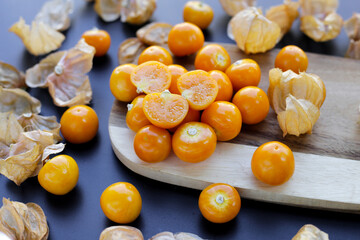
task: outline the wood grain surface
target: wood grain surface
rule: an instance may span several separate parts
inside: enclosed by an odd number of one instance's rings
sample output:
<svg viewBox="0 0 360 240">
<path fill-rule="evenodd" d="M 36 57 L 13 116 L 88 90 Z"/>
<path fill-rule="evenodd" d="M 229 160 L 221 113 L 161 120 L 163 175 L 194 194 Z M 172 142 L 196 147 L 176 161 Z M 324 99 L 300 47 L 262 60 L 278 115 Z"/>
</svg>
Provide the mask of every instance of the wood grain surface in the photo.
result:
<svg viewBox="0 0 360 240">
<path fill-rule="evenodd" d="M 177 185 L 198 189 L 202 189 L 211 183 L 220 182 L 225 182 L 232 185 L 238 189 L 242 197 L 277 203 L 360 213 L 360 154 L 360 116 L 359 112 L 360 96 L 360 62 L 355 60 L 307 53 L 309 60 L 308 72 L 318 74 L 324 82 L 327 90 L 327 97 L 321 109 L 321 115 L 314 127 L 312 135 L 290 136 L 283 138 L 274 111 L 270 110 L 269 114 L 263 122 L 254 126 L 244 125 L 238 137 L 227 143 L 219 143 L 213 156 L 204 162 L 193 164 L 182 162 L 173 153 L 166 161 L 155 164 L 148 164 L 137 158 L 132 145 L 134 133 L 127 128 L 125 120 L 126 111 L 126 104 L 115 101 L 109 118 L 109 132 L 114 151 L 117 156 L 128 168 L 142 175 L 161 181 Z M 263 143 L 275 140 L 280 141 L 286 144 L 294 151 L 296 164 L 295 172 L 290 181 L 281 186 L 274 187 L 263 184 L 256 180 L 252 174 L 250 164 L 252 155 L 256 148 Z M 242 53 L 235 45 L 223 44 L 231 56 L 232 62 L 244 58 L 251 58 L 259 63 L 262 73 L 262 77 L 259 87 L 266 91 L 268 87 L 268 72 L 273 66 L 275 57 L 279 50 L 275 49 L 267 53 L 247 56 Z M 194 55 L 184 58 L 174 59 L 175 63 L 183 65 L 189 70 L 193 69 Z"/>
</svg>

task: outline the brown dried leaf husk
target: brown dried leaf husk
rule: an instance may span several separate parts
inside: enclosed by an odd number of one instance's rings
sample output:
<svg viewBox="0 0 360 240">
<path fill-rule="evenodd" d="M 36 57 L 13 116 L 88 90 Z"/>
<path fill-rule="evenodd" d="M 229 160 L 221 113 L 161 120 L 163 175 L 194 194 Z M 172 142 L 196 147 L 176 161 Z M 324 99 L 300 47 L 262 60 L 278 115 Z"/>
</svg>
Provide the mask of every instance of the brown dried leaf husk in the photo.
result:
<svg viewBox="0 0 360 240">
<path fill-rule="evenodd" d="M 238 12 L 230 21 L 228 27 L 228 36 L 235 39 L 237 46 L 247 54 L 252 54 L 265 52 L 273 48 L 281 37 L 281 30 L 278 24 L 268 19 L 262 15 L 261 10 L 254 7 L 249 8 Z"/>
<path fill-rule="evenodd" d="M 121 43 L 118 49 L 118 59 L 119 65 L 120 65 L 128 63 L 134 63 L 139 54 L 146 48 L 146 45 L 141 41 L 137 38 L 128 38 Z"/>
<path fill-rule="evenodd" d="M 360 59 L 360 40 L 355 41 L 351 39 L 350 42 L 348 49 L 345 56 L 349 58 L 358 59 Z"/>
<path fill-rule="evenodd" d="M 328 234 L 322 231 L 315 226 L 310 224 L 305 224 L 292 239 L 293 240 L 329 240 L 329 238 Z"/>
<path fill-rule="evenodd" d="M 0 143 L 2 143 L 0 153 L 0 159 L 6 158 L 8 156 L 10 148 L 9 149 L 10 145 L 16 143 L 20 136 L 23 131 L 22 127 L 17 120 L 15 115 L 11 112 L 7 112 L 3 113 L 0 113 Z"/>
<path fill-rule="evenodd" d="M 70 19 L 69 14 L 71 14 L 73 10 L 73 1 L 71 0 L 53 0 L 45 3 L 42 7 L 39 13 L 35 16 L 35 21 L 40 22 L 42 22 L 46 24 L 55 30 L 59 31 L 63 31 L 69 28 L 70 26 Z"/>
<path fill-rule="evenodd" d="M 299 0 L 302 12 L 302 16 L 309 15 L 313 15 L 318 17 L 321 18 L 326 15 L 337 10 L 338 6 L 338 0 Z"/>
<path fill-rule="evenodd" d="M 159 22 L 156 22 L 148 24 L 147 25 L 139 29 L 136 33 L 137 38 L 147 45 L 162 45 L 167 43 L 168 39 L 168 35 L 173 26 L 171 24 Z"/>
<path fill-rule="evenodd" d="M 19 214 L 16 210 L 11 201 L 3 197 L 2 202 L 3 200 L 3 205 L 0 209 L 0 226 L 5 229 L 12 234 L 12 236 L 8 235 L 13 239 L 25 239 L 25 227 L 23 222 Z M 11 237 L 15 235 L 15 238 Z"/>
<path fill-rule="evenodd" d="M 344 23 L 344 27 L 347 34 L 350 39 L 350 41 L 348 49 L 345 55 L 347 57 L 355 59 L 360 59 L 360 14 L 358 13 L 354 13 L 352 17 L 346 21 Z"/>
<path fill-rule="evenodd" d="M 82 38 L 73 49 L 71 49 L 66 52 L 56 66 L 55 71 L 48 76 L 47 80 L 49 88 L 49 92 L 53 99 L 54 104 L 59 107 L 72 106 L 80 104 L 88 104 L 92 97 L 92 92 L 89 79 L 86 74 L 92 69 L 92 62 L 95 51 L 94 47 L 88 45 Z"/>
<path fill-rule="evenodd" d="M 25 204 L 20 202 L 11 201 L 3 197 L 3 205 L 0 209 L 0 230 L 5 230 L 4 233 L 12 239 L 40 240 L 46 240 L 48 237 L 49 228 L 48 227 L 45 214 L 40 206 L 34 203 L 29 203 Z"/>
<path fill-rule="evenodd" d="M 26 87 L 24 74 L 16 69 L 15 67 L 11 65 L 4 62 L 0 61 L 0 85 L 4 88 L 21 88 Z"/>
<path fill-rule="evenodd" d="M 278 113 L 286 109 L 286 99 L 290 94 L 298 99 L 306 99 L 319 108 L 321 107 L 326 97 L 326 89 L 324 84 L 320 77 L 314 74 L 310 74 L 303 72 L 299 74 L 294 73 L 290 70 L 283 72 L 279 68 L 275 68 L 270 70 L 269 75 L 269 80 L 270 82 L 268 92 L 269 101 L 271 106 L 277 114 Z"/>
<path fill-rule="evenodd" d="M 46 54 L 50 52 L 59 48 L 64 40 L 65 36 L 51 27 L 46 24 L 42 22 L 33 21 L 31 27 L 25 23 L 24 19 L 20 17 L 19 21 L 10 27 L 9 31 L 14 33 L 20 37 L 24 44 L 27 50 L 32 54 L 36 56 Z"/>
<path fill-rule="evenodd" d="M 150 19 L 152 15 L 156 8 L 156 0 L 122 0 L 121 5 L 122 3 L 121 10 L 121 21 L 123 22 L 127 22 L 127 23 L 139 25 L 144 23 Z"/>
<path fill-rule="evenodd" d="M 24 114 L 20 116 L 17 119 L 20 124 L 24 130 L 26 132 L 30 131 L 39 130 L 47 132 L 52 133 L 56 142 L 61 141 L 62 137 L 60 135 L 60 129 L 61 125 L 57 121 L 56 116 L 43 116 L 35 114 Z"/>
<path fill-rule="evenodd" d="M 113 226 L 107 228 L 103 230 L 100 236 L 99 240 L 115 240 L 119 239 L 124 240 L 142 240 L 144 239 L 142 234 L 140 230 L 134 227 L 126 226 Z"/>
<path fill-rule="evenodd" d="M 323 18 L 319 18 L 312 15 L 308 15 L 301 17 L 301 23 L 300 28 L 302 32 L 315 41 L 322 42 L 330 40 L 336 38 L 340 34 L 343 23 L 341 16 L 334 12 L 328 14 Z"/>
<path fill-rule="evenodd" d="M 352 39 L 356 41 L 360 40 L 360 14 L 358 13 L 354 13 L 352 17 L 344 22 L 344 28 L 349 38 Z"/>
<path fill-rule="evenodd" d="M 40 87 L 44 88 L 48 87 L 47 78 L 52 72 L 53 74 L 54 69 L 57 64 L 61 59 L 65 53 L 65 51 L 59 51 L 49 55 L 45 58 L 43 59 L 37 64 L 30 68 L 26 70 L 26 83 L 29 87 L 34 88 Z"/>
<path fill-rule="evenodd" d="M 298 136 L 306 133 L 311 134 L 314 125 L 318 119 L 320 115 L 320 111 L 318 107 L 317 107 L 309 101 L 304 99 L 298 99 L 290 94 L 286 99 L 286 107 L 284 111 L 279 112 L 277 117 L 279 125 L 283 132 L 284 138 L 288 134 Z"/>
<path fill-rule="evenodd" d="M 299 2 L 293 2 L 290 0 L 284 0 L 284 4 L 272 7 L 266 12 L 266 18 L 278 24 L 281 30 L 281 35 L 283 36 L 284 35 L 291 29 L 292 25 L 296 18 L 298 18 L 299 14 L 298 10 L 299 6 Z"/>
<path fill-rule="evenodd" d="M 16 143 L 10 145 L 8 153 L 4 158 L 0 159 L 0 173 L 9 179 L 12 180 L 15 184 L 19 185 L 28 178 L 37 175 L 43 165 L 43 162 L 48 158 L 50 154 L 55 154 L 61 152 L 64 148 L 64 144 L 60 143 L 55 145 L 56 140 L 54 139 L 54 135 L 51 133 L 39 130 L 27 132 L 22 132 L 16 142 Z"/>
<path fill-rule="evenodd" d="M 7 112 L 11 111 L 12 112 L 17 116 L 19 116 L 23 114 L 40 113 L 41 108 L 41 104 L 40 101 L 33 97 L 28 93 L 24 90 L 16 88 L 12 89 L 5 89 L 0 86 L 0 112 Z"/>
<path fill-rule="evenodd" d="M 96 0 L 95 2 L 94 9 L 101 19 L 106 22 L 110 22 L 115 20 L 119 18 L 121 13 L 121 1 L 123 0 Z"/>
<path fill-rule="evenodd" d="M 173 234 L 174 233 L 168 232 L 161 232 L 152 237 L 150 240 L 204 240 L 195 234 L 182 232 Z"/>
<path fill-rule="evenodd" d="M 249 7 L 251 7 L 255 6 L 256 1 L 254 0 L 220 0 L 220 2 L 224 10 L 228 15 L 233 16 L 237 14 L 239 12 Z"/>
</svg>

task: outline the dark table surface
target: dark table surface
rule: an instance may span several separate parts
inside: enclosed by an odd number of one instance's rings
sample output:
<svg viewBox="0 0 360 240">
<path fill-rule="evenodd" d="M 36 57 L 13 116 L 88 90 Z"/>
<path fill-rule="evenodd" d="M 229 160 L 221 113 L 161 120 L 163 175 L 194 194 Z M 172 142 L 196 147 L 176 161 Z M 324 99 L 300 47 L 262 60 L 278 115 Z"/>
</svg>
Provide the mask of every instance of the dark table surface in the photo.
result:
<svg viewBox="0 0 360 240">
<path fill-rule="evenodd" d="M 162 231 L 183 232 L 191 232 L 208 239 L 291 239 L 302 225 L 309 223 L 314 224 L 329 234 L 332 240 L 360 239 L 360 215 L 355 215 L 299 208 L 242 199 L 242 208 L 237 218 L 229 223 L 218 225 L 210 223 L 202 217 L 197 205 L 200 191 L 179 187 L 158 182 L 135 174 L 121 164 L 112 151 L 108 131 L 108 118 L 114 99 L 109 89 L 109 78 L 112 71 L 117 65 L 117 50 L 120 43 L 126 38 L 135 36 L 135 32 L 139 27 L 121 23 L 120 21 L 105 23 L 97 16 L 93 9 L 93 4 L 80 0 L 75 0 L 74 12 L 71 16 L 72 22 L 70 29 L 65 32 L 66 39 L 60 49 L 69 49 L 75 45 L 84 31 L 96 27 L 107 30 L 111 34 L 112 42 L 109 52 L 106 56 L 94 59 L 94 65 L 89 75 L 93 91 L 93 98 L 91 105 L 99 115 L 100 125 L 97 137 L 89 143 L 81 145 L 67 144 L 64 153 L 73 156 L 79 165 L 80 175 L 76 189 L 64 196 L 55 196 L 46 192 L 38 183 L 37 178 L 29 178 L 20 187 L 0 175 L 0 196 L 23 202 L 34 202 L 40 205 L 46 214 L 50 230 L 50 240 L 97 239 L 104 228 L 118 224 L 109 221 L 104 215 L 99 204 L 100 195 L 105 188 L 114 182 L 125 181 L 134 184 L 141 194 L 143 202 L 142 212 L 137 220 L 129 225 L 139 228 L 147 239 Z M 0 59 L 24 71 L 38 62 L 41 58 L 33 56 L 27 52 L 19 38 L 12 33 L 8 33 L 8 28 L 22 16 L 27 22 L 31 21 L 45 1 L 13 0 L 7 1 L 3 0 L 0 4 Z M 300 32 L 298 19 L 291 30 L 276 47 L 292 44 L 298 45 L 306 51 L 339 56 L 344 56 L 348 45 L 348 40 L 344 31 L 334 40 L 324 43 L 316 43 Z M 217 0 L 207 1 L 215 10 L 215 17 L 209 28 L 204 32 L 206 41 L 232 43 L 226 35 L 226 29 L 229 19 Z M 182 22 L 182 10 L 185 0 L 158 0 L 158 6 L 150 21 L 162 21 L 174 24 Z M 65 108 L 55 107 L 46 89 L 29 89 L 30 93 L 42 102 L 42 115 L 56 115 L 59 119 Z M 355 11 L 360 12 L 360 1 L 341 0 L 338 12 L 344 19 L 348 19 Z M 280 4 L 281 0 L 259 0 L 257 4 L 265 10 L 271 5 Z"/>
</svg>

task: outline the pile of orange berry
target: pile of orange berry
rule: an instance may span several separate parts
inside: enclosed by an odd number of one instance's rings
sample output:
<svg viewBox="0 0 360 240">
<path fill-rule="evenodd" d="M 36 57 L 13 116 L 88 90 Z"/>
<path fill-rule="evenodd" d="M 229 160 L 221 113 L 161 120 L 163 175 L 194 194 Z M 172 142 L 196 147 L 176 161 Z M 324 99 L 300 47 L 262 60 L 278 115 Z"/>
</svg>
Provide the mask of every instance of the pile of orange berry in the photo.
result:
<svg viewBox="0 0 360 240">
<path fill-rule="evenodd" d="M 172 150 L 181 160 L 192 163 L 203 161 L 211 156 L 215 150 L 217 141 L 228 141 L 234 138 L 240 133 L 243 122 L 247 124 L 256 124 L 260 122 L 266 117 L 269 110 L 269 103 L 266 93 L 256 86 L 260 83 L 261 73 L 259 65 L 251 59 L 243 59 L 231 64 L 231 59 L 225 48 L 218 44 L 211 44 L 204 46 L 204 37 L 200 28 L 193 24 L 185 22 L 175 25 L 169 33 L 168 44 L 170 51 L 176 56 L 185 56 L 197 52 L 194 64 L 196 70 L 188 71 L 182 66 L 173 64 L 173 58 L 169 51 L 159 46 L 150 46 L 141 53 L 138 59 L 138 65 L 130 64 L 121 65 L 114 70 L 110 79 L 110 90 L 119 101 L 130 102 L 126 120 L 128 127 L 136 132 L 134 143 L 134 149 L 139 158 L 147 162 L 157 162 L 165 160 Z"/>
<path fill-rule="evenodd" d="M 136 133 L 134 140 L 134 150 L 138 157 L 145 162 L 153 163 L 165 160 L 172 150 L 178 158 L 186 162 L 197 163 L 205 160 L 211 156 L 215 150 L 218 141 L 228 141 L 235 138 L 241 132 L 242 124 L 257 124 L 265 119 L 269 111 L 269 100 L 266 93 L 258 87 L 261 77 L 261 71 L 259 66 L 253 59 L 242 59 L 231 64 L 231 59 L 225 48 L 218 44 L 209 44 L 204 46 L 204 37 L 201 29 L 192 23 L 184 22 L 174 26 L 168 36 L 168 47 L 174 56 L 182 57 L 196 53 L 194 64 L 195 70 L 189 71 L 180 65 L 173 64 L 173 58 L 169 51 L 160 46 L 151 46 L 145 49 L 138 57 L 138 65 L 132 64 L 119 65 L 113 72 L 110 79 L 110 89 L 117 100 L 125 102 L 130 102 L 126 116 L 127 126 Z M 271 185 L 279 185 L 289 180 L 294 171 L 294 157 L 290 148 L 279 142 L 268 142 L 259 147 L 255 152 L 252 159 L 252 170 L 257 179 Z M 240 197 L 234 188 L 226 184 L 218 183 L 204 189 L 199 199 L 199 207 L 204 217 L 213 222 L 227 222 L 236 216 L 240 209 Z M 298 71 L 307 66 L 307 59 L 299 59 L 299 50 L 292 46 L 280 52 L 274 65 L 283 69 L 294 68 Z M 271 164 L 270 171 L 264 169 Z M 305 55 L 300 48 L 300 56 Z M 226 216 L 221 214 L 230 214 Z"/>
</svg>

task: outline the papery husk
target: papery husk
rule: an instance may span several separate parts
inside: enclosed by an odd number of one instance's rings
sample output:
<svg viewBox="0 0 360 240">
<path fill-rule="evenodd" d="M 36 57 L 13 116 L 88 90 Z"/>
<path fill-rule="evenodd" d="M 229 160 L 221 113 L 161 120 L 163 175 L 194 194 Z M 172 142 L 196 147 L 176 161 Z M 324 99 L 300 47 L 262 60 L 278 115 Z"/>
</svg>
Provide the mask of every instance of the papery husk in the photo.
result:
<svg viewBox="0 0 360 240">
<path fill-rule="evenodd" d="M 255 6 L 256 1 L 254 0 L 220 0 L 220 2 L 224 10 L 228 15 L 233 16 L 239 12 L 249 7 Z"/>
<path fill-rule="evenodd" d="M 55 144 L 56 141 L 53 134 L 51 133 L 39 130 L 27 132 L 22 132 L 19 137 L 16 141 L 16 143 L 10 144 L 8 154 L 1 159 L 0 160 L 0 173 L 6 177 L 11 180 L 16 184 L 19 185 L 23 182 L 28 178 L 37 175 L 43 165 L 44 161 L 48 158 L 50 154 L 55 154 L 61 152 L 64 148 L 65 145 L 61 143 Z"/>
<path fill-rule="evenodd" d="M 69 28 L 70 24 L 70 19 L 69 14 L 71 14 L 73 10 L 73 1 L 71 0 L 53 0 L 51 1 L 45 2 L 40 11 L 35 17 L 35 21 L 40 22 L 42 22 L 46 24 L 55 30 L 59 31 L 63 31 Z"/>
<path fill-rule="evenodd" d="M 149 239 L 152 240 L 204 240 L 195 234 L 182 232 L 173 234 L 174 233 L 168 232 L 162 232 L 157 234 L 151 238 Z"/>
<path fill-rule="evenodd" d="M 3 113 L 0 113 L 0 143 L 3 143 L 2 147 L 0 151 L 0 159 L 6 158 L 9 152 L 9 146 L 14 143 L 16 143 L 20 136 L 24 131 L 22 127 L 18 121 L 17 120 L 16 116 L 11 112 L 7 112 Z"/>
<path fill-rule="evenodd" d="M 55 67 L 65 53 L 65 51 L 59 51 L 49 55 L 43 59 L 37 64 L 30 68 L 26 70 L 26 83 L 29 87 L 34 88 L 35 88 L 39 87 L 44 88 L 48 87 L 47 77 L 52 73 L 53 73 Z"/>
<path fill-rule="evenodd" d="M 137 29 L 136 35 L 139 40 L 148 45 L 163 45 L 167 43 L 168 39 L 168 35 L 173 26 L 171 24 L 159 22 L 155 22 L 146 25 L 138 30 Z"/>
<path fill-rule="evenodd" d="M 349 46 L 345 55 L 347 57 L 355 59 L 360 59 L 360 14 L 358 13 L 354 13 L 352 17 L 346 21 L 344 23 L 344 27 L 347 34 L 350 39 L 350 41 Z"/>
<path fill-rule="evenodd" d="M 2 113 L 11 111 L 12 112 L 17 116 L 19 116 L 23 114 L 40 113 L 41 108 L 41 104 L 40 101 L 33 97 L 28 93 L 24 90 L 16 88 L 12 89 L 8 89 L 2 88 L 0 85 L 0 112 L 3 112 Z"/>
<path fill-rule="evenodd" d="M 271 106 L 277 114 L 277 118 L 280 126 L 283 132 L 283 136 L 289 134 L 298 136 L 305 133 L 311 133 L 313 127 L 320 115 L 320 109 L 326 97 L 326 90 L 323 81 L 316 75 L 303 72 L 297 74 L 290 70 L 283 72 L 279 68 L 270 69 L 269 76 L 270 85 L 269 83 L 268 95 L 269 101 Z"/>
<path fill-rule="evenodd" d="M 95 48 L 89 45 L 82 39 L 81 39 L 73 49 L 67 50 L 55 67 L 53 72 L 47 78 L 49 92 L 53 99 L 54 104 L 59 107 L 72 106 L 80 104 L 88 104 L 92 97 L 92 92 L 89 79 L 86 74 L 92 69 L 92 62 L 95 52 Z"/>
<path fill-rule="evenodd" d="M 228 27 L 228 36 L 236 41 L 238 47 L 242 50 L 247 54 L 253 53 L 252 54 L 265 52 L 273 48 L 281 37 L 281 30 L 278 24 L 270 20 L 263 16 L 260 10 L 254 7 L 249 8 L 238 12 L 230 21 Z"/>
<path fill-rule="evenodd" d="M 94 9 L 101 19 L 106 22 L 110 22 L 115 20 L 119 18 L 121 13 L 121 1 L 123 0 L 96 0 L 95 2 Z"/>
<path fill-rule="evenodd" d="M 21 88 L 26 87 L 24 74 L 16 69 L 15 67 L 11 65 L 4 62 L 0 61 L 0 86 L 4 88 Z"/>
<path fill-rule="evenodd" d="M 286 106 L 285 110 L 278 113 L 277 117 L 279 125 L 283 132 L 283 138 L 288 134 L 298 136 L 306 133 L 311 134 L 314 125 L 318 119 L 320 115 L 320 111 L 318 107 L 317 107 L 309 101 L 304 99 L 298 99 L 293 96 L 290 93 L 286 100 Z"/>
<path fill-rule="evenodd" d="M 305 224 L 292 239 L 293 240 L 329 240 L 329 238 L 328 234 L 322 231 L 315 226 L 310 224 Z"/>
<path fill-rule="evenodd" d="M 131 63 L 135 62 L 136 57 L 146 48 L 146 45 L 141 41 L 137 38 L 129 38 L 125 40 L 119 45 L 118 52 L 118 59 L 119 65 L 125 64 L 127 63 Z"/>
<path fill-rule="evenodd" d="M 47 223 L 45 214 L 40 206 L 34 203 L 30 203 L 24 204 L 20 202 L 10 201 L 9 199 L 3 198 L 3 205 L 0 209 L 0 231 L 4 232 L 10 239 L 14 239 L 21 240 L 19 239 L 34 240 L 45 240 L 48 238 L 49 230 Z"/>
<path fill-rule="evenodd" d="M 337 10 L 338 6 L 338 0 L 299 0 L 302 12 L 302 16 L 309 15 L 313 15 L 321 18 L 326 15 Z"/>
<path fill-rule="evenodd" d="M 356 41 L 360 40 L 360 14 L 358 13 L 354 13 L 352 17 L 344 22 L 344 28 L 349 38 L 354 40 Z"/>
<path fill-rule="evenodd" d="M 17 120 L 24 130 L 26 132 L 30 131 L 39 130 L 47 132 L 52 133 L 56 142 L 60 141 L 63 139 L 60 135 L 60 129 L 61 125 L 57 121 L 56 116 L 48 116 L 48 117 L 35 114 L 24 114 L 20 116 L 19 116 Z"/>
<path fill-rule="evenodd" d="M 46 24 L 42 22 L 33 21 L 31 27 L 25 23 L 24 19 L 20 17 L 19 21 L 10 27 L 9 31 L 14 33 L 20 37 L 24 44 L 27 50 L 32 54 L 36 56 L 46 54 L 50 52 L 59 48 L 64 40 L 65 36 L 51 27 Z"/>
<path fill-rule="evenodd" d="M 269 80 L 270 82 L 268 92 L 269 101 L 271 106 L 277 114 L 282 111 L 286 110 L 286 99 L 288 96 L 290 94 L 298 99 L 306 99 L 319 108 L 321 107 L 326 97 L 326 91 L 325 86 L 323 82 L 320 77 L 314 74 L 310 74 L 303 72 L 297 74 L 290 70 L 283 72 L 278 68 L 272 68 L 269 73 Z"/>
<path fill-rule="evenodd" d="M 99 240 L 115 240 L 119 239 L 124 240 L 142 240 L 144 239 L 142 234 L 140 230 L 134 227 L 128 226 L 113 226 L 107 228 L 103 230 L 100 236 Z"/>
<path fill-rule="evenodd" d="M 346 51 L 345 57 L 356 59 L 360 59 L 360 40 L 355 41 L 351 39 L 349 45 L 347 52 Z"/>
<path fill-rule="evenodd" d="M 315 41 L 322 42 L 330 40 L 336 38 L 340 34 L 343 23 L 341 16 L 334 12 L 327 14 L 323 19 L 312 15 L 308 15 L 301 17 L 301 23 L 300 28 L 302 32 Z"/>
<path fill-rule="evenodd" d="M 144 23 L 150 19 L 152 15 L 156 8 L 156 0 L 121 0 L 121 5 L 122 3 L 121 10 L 121 21 L 123 22 L 127 22 L 127 23 L 139 25 Z"/>
<path fill-rule="evenodd" d="M 278 24 L 281 30 L 281 36 L 285 35 L 291 28 L 293 23 L 295 20 L 299 15 L 298 9 L 299 7 L 299 2 L 293 2 L 290 0 L 284 0 L 284 4 L 272 7 L 266 12 L 266 18 Z"/>
</svg>

